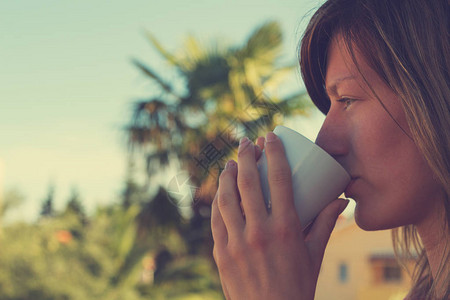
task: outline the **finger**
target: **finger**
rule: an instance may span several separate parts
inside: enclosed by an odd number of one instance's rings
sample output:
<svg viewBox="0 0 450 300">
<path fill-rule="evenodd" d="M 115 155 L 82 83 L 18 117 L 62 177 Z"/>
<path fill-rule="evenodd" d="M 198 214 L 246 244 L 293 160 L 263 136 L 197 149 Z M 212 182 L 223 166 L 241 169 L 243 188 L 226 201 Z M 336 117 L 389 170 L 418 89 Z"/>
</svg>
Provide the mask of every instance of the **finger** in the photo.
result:
<svg viewBox="0 0 450 300">
<path fill-rule="evenodd" d="M 223 282 L 221 276 L 220 279 L 221 277 L 221 282 L 222 288 L 225 298 L 225 299 L 229 300 L 232 298 L 229 295 L 229 294 L 226 284 Z"/>
<path fill-rule="evenodd" d="M 349 201 L 345 199 L 337 199 L 325 207 L 317 217 L 312 225 L 307 241 L 307 246 L 309 250 L 309 253 L 314 254 L 312 257 L 314 265 L 319 269 L 324 253 L 325 249 L 332 231 L 336 223 L 338 217 L 346 207 Z"/>
<path fill-rule="evenodd" d="M 219 183 L 217 204 L 229 237 L 238 235 L 243 232 L 244 222 L 239 199 L 240 197 L 238 192 L 236 183 L 237 169 L 237 163 L 233 160 L 227 161 L 227 163 L 219 178 Z"/>
<path fill-rule="evenodd" d="M 264 137 L 258 137 L 255 143 L 255 158 L 257 162 L 260 158 L 262 154 L 262 152 L 264 148 Z"/>
<path fill-rule="evenodd" d="M 219 260 L 217 252 L 217 248 L 216 245 L 213 249 L 213 257 L 216 264 L 217 269 L 220 281 L 222 288 L 223 293 L 225 297 L 225 299 L 229 299 L 227 288 L 222 274 L 219 270 Z"/>
<path fill-rule="evenodd" d="M 310 223 L 305 226 L 307 227 L 303 227 L 302 231 L 306 241 L 307 240 L 309 239 L 309 235 L 311 231 L 312 226 L 314 223 L 315 219 L 313 219 Z"/>
<path fill-rule="evenodd" d="M 228 239 L 228 234 L 217 204 L 218 193 L 217 191 L 214 199 L 212 203 L 211 216 L 211 227 L 213 239 L 216 246 L 222 249 L 227 245 Z"/>
<path fill-rule="evenodd" d="M 238 172 L 237 179 L 239 191 L 246 218 L 246 222 L 249 224 L 260 221 L 262 217 L 267 216 L 267 210 L 263 199 L 263 195 L 261 190 L 258 171 L 255 159 L 254 146 L 252 142 L 248 138 L 244 137 L 240 142 L 238 153 Z"/>
<path fill-rule="evenodd" d="M 273 132 L 269 132 L 266 137 L 265 153 L 267 158 L 268 180 L 271 198 L 272 212 L 274 218 L 284 218 L 295 213 L 295 207 L 293 199 L 292 178 L 291 171 L 282 142 Z"/>
<path fill-rule="evenodd" d="M 255 160 L 258 161 L 262 154 L 262 152 L 261 148 L 257 145 L 256 144 L 254 148 L 255 150 Z"/>
<path fill-rule="evenodd" d="M 216 246 L 214 246 L 213 251 L 213 257 L 216 264 L 217 269 L 220 281 L 222 288 L 223 293 L 225 297 L 225 299 L 230 299 L 229 296 L 229 294 L 224 280 L 223 275 L 219 270 L 219 262 L 220 258 L 218 258 L 218 256 L 217 251 L 218 251 Z"/>
<path fill-rule="evenodd" d="M 260 147 L 261 150 L 265 149 L 264 148 L 265 138 L 263 137 L 258 137 L 255 143 L 256 145 Z"/>
</svg>

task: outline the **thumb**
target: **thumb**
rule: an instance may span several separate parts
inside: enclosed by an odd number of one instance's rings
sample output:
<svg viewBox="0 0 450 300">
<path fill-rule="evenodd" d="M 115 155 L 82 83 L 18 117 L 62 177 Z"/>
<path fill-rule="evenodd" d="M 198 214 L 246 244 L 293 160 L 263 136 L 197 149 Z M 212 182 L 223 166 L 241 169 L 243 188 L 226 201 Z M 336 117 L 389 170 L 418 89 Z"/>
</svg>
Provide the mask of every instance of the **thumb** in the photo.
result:
<svg viewBox="0 0 450 300">
<path fill-rule="evenodd" d="M 317 267 L 317 271 L 319 270 L 323 257 L 325 249 L 332 231 L 333 231 L 338 217 L 344 210 L 347 206 L 350 200 L 344 199 L 337 199 L 325 207 L 317 217 L 314 222 L 308 235 L 306 244 L 310 254 L 313 264 Z"/>
</svg>

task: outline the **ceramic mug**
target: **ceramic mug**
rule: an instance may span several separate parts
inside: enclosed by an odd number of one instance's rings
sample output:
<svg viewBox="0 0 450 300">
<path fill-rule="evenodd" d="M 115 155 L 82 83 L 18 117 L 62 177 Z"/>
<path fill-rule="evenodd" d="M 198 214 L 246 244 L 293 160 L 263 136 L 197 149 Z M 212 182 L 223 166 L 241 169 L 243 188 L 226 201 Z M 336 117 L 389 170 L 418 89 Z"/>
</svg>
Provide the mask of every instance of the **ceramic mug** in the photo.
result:
<svg viewBox="0 0 450 300">
<path fill-rule="evenodd" d="M 339 197 L 343 192 L 351 180 L 350 176 L 346 171 L 339 163 L 320 147 L 299 133 L 284 126 L 279 125 L 272 131 L 279 137 L 283 144 L 288 162 L 291 168 L 293 193 L 296 210 L 303 228 L 307 227 L 319 213 L 324 208 L 331 202 Z M 257 163 L 260 177 L 261 187 L 266 205 L 270 211 L 271 205 L 270 193 L 267 175 L 267 159 L 264 150 L 261 156 Z"/>
</svg>

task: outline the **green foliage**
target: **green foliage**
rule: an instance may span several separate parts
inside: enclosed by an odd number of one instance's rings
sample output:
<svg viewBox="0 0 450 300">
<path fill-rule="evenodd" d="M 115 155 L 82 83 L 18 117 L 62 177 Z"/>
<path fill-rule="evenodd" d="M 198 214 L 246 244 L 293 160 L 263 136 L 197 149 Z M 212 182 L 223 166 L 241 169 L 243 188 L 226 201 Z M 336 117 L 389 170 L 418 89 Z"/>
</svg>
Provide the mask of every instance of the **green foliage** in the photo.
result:
<svg viewBox="0 0 450 300">
<path fill-rule="evenodd" d="M 2 198 L 0 194 L 0 222 L 2 222 L 6 214 L 12 209 L 16 208 L 21 205 L 25 201 L 25 197 L 24 196 L 19 190 L 15 189 L 8 189 L 3 196 Z"/>
<path fill-rule="evenodd" d="M 220 281 L 216 273 L 211 273 L 211 262 L 203 258 L 184 258 L 178 260 L 169 267 L 159 279 L 157 285 L 151 286 L 140 286 L 139 288 L 142 294 L 148 297 L 146 298 L 158 300 L 169 299 L 185 300 L 204 299 L 212 300 L 217 299 L 223 299 L 223 295 L 221 291 Z M 209 274 L 208 277 L 204 275 Z"/>
<path fill-rule="evenodd" d="M 8 300 L 31 299 L 35 300 L 52 299 L 131 299 L 221 299 L 220 285 L 212 264 L 205 258 L 189 256 L 183 239 L 176 227 L 158 225 L 139 236 L 137 217 L 141 208 L 137 203 L 124 210 L 121 205 L 114 204 L 99 209 L 86 223 L 82 222 L 77 213 L 66 208 L 63 213 L 55 213 L 52 218 L 42 218 L 35 224 L 17 223 L 2 227 L 3 233 L 0 237 L 0 270 L 0 299 Z M 154 282 L 142 282 L 140 278 L 145 270 L 145 261 L 149 259 L 158 261 L 158 253 L 170 253 L 164 264 L 160 262 L 158 274 Z"/>
<path fill-rule="evenodd" d="M 0 299 L 86 299 L 101 296 L 101 292 L 107 284 L 104 276 L 108 273 L 108 261 L 95 245 L 86 245 L 81 241 L 73 240 L 66 244 L 62 244 L 59 240 L 64 232 L 62 228 L 70 228 L 77 225 L 70 218 L 65 220 L 55 219 L 46 219 L 37 224 L 15 224 L 5 228 L 1 242 L 2 248 L 2 254 L 0 258 L 0 267 L 2 271 L 0 275 Z"/>
<path fill-rule="evenodd" d="M 47 197 L 44 200 L 42 204 L 42 206 L 40 214 L 43 217 L 50 217 L 54 215 L 54 209 L 53 205 L 54 201 L 54 197 L 55 189 L 53 185 L 49 186 Z"/>
<path fill-rule="evenodd" d="M 74 187 L 71 192 L 71 195 L 67 203 L 66 210 L 66 212 L 70 212 L 75 214 L 79 216 L 81 218 L 79 219 L 84 219 L 86 216 L 85 212 L 78 190 Z"/>
</svg>

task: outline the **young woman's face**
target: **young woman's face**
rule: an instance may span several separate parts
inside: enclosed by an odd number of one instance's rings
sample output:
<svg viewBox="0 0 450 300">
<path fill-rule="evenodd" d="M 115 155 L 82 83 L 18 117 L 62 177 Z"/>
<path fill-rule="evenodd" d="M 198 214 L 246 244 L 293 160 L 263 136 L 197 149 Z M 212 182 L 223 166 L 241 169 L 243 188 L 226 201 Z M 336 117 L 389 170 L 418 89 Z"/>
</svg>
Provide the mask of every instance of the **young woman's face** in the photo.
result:
<svg viewBox="0 0 450 300">
<path fill-rule="evenodd" d="M 345 193 L 347 197 L 354 199 L 356 203 L 355 214 L 356 221 L 361 228 L 368 230 L 386 229 L 409 224 L 419 224 L 429 213 L 440 194 L 441 190 L 430 169 L 411 138 L 405 115 L 398 97 L 365 62 L 361 55 L 355 50 L 355 54 L 361 70 L 367 80 L 386 108 L 386 111 L 366 84 L 355 66 L 349 53 L 339 37 L 333 39 L 329 49 L 325 85 L 332 105 L 315 142 L 333 156 L 351 174 L 352 180 Z"/>
</svg>

